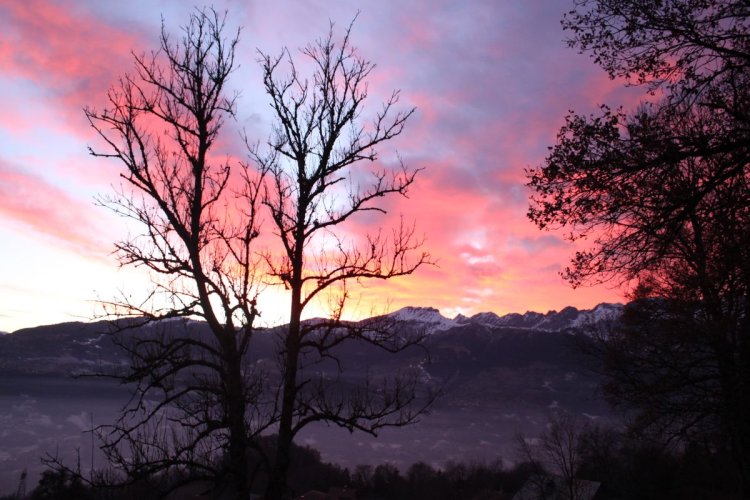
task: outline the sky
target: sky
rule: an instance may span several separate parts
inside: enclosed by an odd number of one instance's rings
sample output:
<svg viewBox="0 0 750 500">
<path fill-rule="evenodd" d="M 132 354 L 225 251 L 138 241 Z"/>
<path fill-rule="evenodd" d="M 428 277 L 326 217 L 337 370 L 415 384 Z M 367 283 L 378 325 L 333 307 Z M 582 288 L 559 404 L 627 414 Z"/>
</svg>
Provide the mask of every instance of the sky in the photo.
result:
<svg viewBox="0 0 750 500">
<path fill-rule="evenodd" d="M 229 86 L 240 93 L 236 122 L 224 127 L 226 153 L 242 157 L 240 132 L 244 130 L 252 140 L 265 141 L 273 125 L 268 100 L 263 92 L 256 50 L 276 54 L 285 46 L 295 55 L 302 46 L 326 34 L 331 21 L 339 33 L 357 16 L 351 39 L 362 55 L 377 65 L 370 80 L 369 109 L 377 109 L 381 98 L 400 88 L 402 108 L 417 107 L 403 134 L 380 149 L 384 162 L 398 154 L 409 167 L 422 169 L 407 198 L 387 201 L 388 214 L 355 221 L 358 229 L 390 228 L 401 217 L 415 224 L 437 266 L 421 268 L 412 276 L 358 287 L 349 315 L 355 319 L 384 304 L 392 310 L 408 305 L 436 307 L 445 315 L 559 310 L 568 305 L 587 309 L 601 302 L 623 302 L 623 291 L 611 284 L 572 289 L 559 275 L 576 248 L 559 233 L 539 231 L 526 217 L 529 195 L 524 170 L 541 164 L 569 110 L 589 114 L 603 104 L 634 106 L 639 93 L 611 79 L 587 56 L 567 47 L 559 21 L 573 0 L 407 0 L 352 1 L 336 0 L 223 0 L 212 5 L 227 12 L 230 29 L 241 28 L 237 69 Z M 156 48 L 162 17 L 168 32 L 176 32 L 188 19 L 191 3 L 179 0 L 112 2 L 93 0 L 0 0 L 0 315 L 0 332 L 64 321 L 86 321 L 100 312 L 97 302 L 147 287 L 148 277 L 139 270 L 118 268 L 113 244 L 134 229 L 94 200 L 111 192 L 122 167 L 115 162 L 89 156 L 86 149 L 98 140 L 83 114 L 83 107 L 103 105 L 108 88 L 133 68 L 131 55 Z M 281 292 L 269 290 L 261 303 L 267 323 L 282 322 L 287 306 Z M 322 314 L 313 306 L 307 316 Z"/>
</svg>

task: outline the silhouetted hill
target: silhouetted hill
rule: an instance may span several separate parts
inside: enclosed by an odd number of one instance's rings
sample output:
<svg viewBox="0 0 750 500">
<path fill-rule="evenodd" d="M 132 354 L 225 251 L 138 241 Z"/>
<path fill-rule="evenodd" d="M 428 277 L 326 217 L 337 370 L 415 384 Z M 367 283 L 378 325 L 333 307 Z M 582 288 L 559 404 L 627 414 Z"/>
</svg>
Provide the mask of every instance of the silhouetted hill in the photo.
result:
<svg viewBox="0 0 750 500">
<path fill-rule="evenodd" d="M 579 342 L 588 342 L 592 331 L 605 330 L 619 311 L 619 306 L 603 305 L 586 312 L 568 308 L 561 311 L 499 316 L 489 313 L 466 317 L 446 318 L 432 308 L 406 308 L 384 317 L 400 336 L 425 335 L 424 343 L 394 355 L 379 349 L 366 342 L 345 342 L 334 353 L 342 364 L 329 359 L 321 360 L 312 351 L 303 360 L 304 370 L 334 384 L 359 385 L 367 379 L 407 372 L 417 375 L 427 387 L 440 388 L 442 394 L 429 414 L 418 424 L 390 432 L 386 429 L 377 439 L 359 435 L 351 439 L 324 424 L 309 429 L 300 442 L 319 447 L 329 460 L 348 465 L 383 462 L 407 464 L 417 461 L 475 460 L 484 457 L 512 457 L 514 437 L 518 432 L 537 436 L 554 410 L 562 409 L 586 418 L 608 420 L 612 416 L 603 400 L 597 398 L 599 381 L 573 346 Z M 0 492 L 14 487 L 20 472 L 27 468 L 34 478 L 40 473 L 39 456 L 59 448 L 73 461 L 75 447 L 89 447 L 86 431 L 92 423 L 111 423 L 128 397 L 128 388 L 110 379 L 70 378 L 73 373 L 121 370 L 128 366 L 128 360 L 114 339 L 127 342 L 137 338 L 179 335 L 213 341 L 206 324 L 198 321 L 169 320 L 136 327 L 138 320 L 124 322 L 64 323 L 20 330 L 0 337 L 0 398 L 5 408 L 0 417 L 13 432 L 4 433 L 0 455 Z M 255 332 L 246 362 L 265 367 L 269 376 L 276 374 L 276 341 L 284 326 Z M 117 334 L 125 326 L 135 326 Z"/>
<path fill-rule="evenodd" d="M 445 318 L 433 308 L 405 308 L 386 315 L 403 335 L 426 334 L 423 346 L 415 346 L 394 355 L 364 342 L 343 343 L 335 352 L 340 362 L 309 357 L 304 360 L 305 369 L 345 383 L 359 383 L 367 377 L 390 375 L 399 371 L 416 370 L 424 383 L 443 388 L 445 404 L 473 407 L 479 405 L 503 406 L 512 401 L 544 406 L 557 405 L 575 408 L 597 391 L 598 382 L 574 347 L 575 342 L 584 342 L 591 331 L 605 329 L 618 317 L 622 305 L 602 304 L 591 310 L 579 310 L 569 307 L 557 312 L 498 315 L 483 313 L 470 317 Z M 128 363 L 126 356 L 113 340 L 117 336 L 125 342 L 129 336 L 188 335 L 212 341 L 207 325 L 198 321 L 180 319 L 157 322 L 114 333 L 131 322 L 64 323 L 20 330 L 0 337 L 0 372 L 14 374 L 41 374 L 67 376 L 73 373 L 104 371 L 116 371 Z M 284 326 L 257 331 L 252 341 L 249 362 L 266 364 L 273 374 L 276 333 L 283 330 Z"/>
</svg>

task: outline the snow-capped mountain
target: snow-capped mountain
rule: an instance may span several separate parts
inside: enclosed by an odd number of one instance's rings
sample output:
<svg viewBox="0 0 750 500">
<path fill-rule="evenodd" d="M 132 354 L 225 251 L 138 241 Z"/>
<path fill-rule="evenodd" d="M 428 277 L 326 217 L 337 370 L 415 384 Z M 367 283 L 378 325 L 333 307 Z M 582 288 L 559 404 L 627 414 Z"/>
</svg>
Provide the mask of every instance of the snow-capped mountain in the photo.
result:
<svg viewBox="0 0 750 500">
<path fill-rule="evenodd" d="M 442 315 L 437 308 L 425 307 L 414 307 L 408 306 L 391 313 L 386 316 L 398 322 L 411 323 L 416 323 L 424 326 L 430 331 L 440 331 L 450 329 L 459 325 L 456 319 L 450 319 Z"/>
<path fill-rule="evenodd" d="M 578 329 L 593 326 L 603 322 L 610 323 L 616 320 L 621 314 L 623 306 L 619 304 L 602 303 L 590 310 L 579 310 L 574 307 L 567 307 L 559 311 L 550 311 L 545 314 L 530 311 L 523 314 L 513 313 L 502 316 L 498 316 L 493 313 L 481 313 L 471 317 L 471 321 L 490 327 L 509 327 L 547 331 L 560 331 L 574 328 Z"/>
<path fill-rule="evenodd" d="M 433 333 L 465 325 L 479 325 L 491 328 L 512 328 L 545 331 L 562 331 L 572 329 L 578 330 L 596 327 L 605 324 L 610 324 L 619 318 L 623 308 L 622 304 L 602 303 L 589 310 L 579 310 L 574 307 L 567 307 L 559 311 L 550 311 L 545 314 L 530 311 L 523 314 L 513 313 L 501 316 L 491 312 L 478 313 L 470 317 L 458 314 L 453 320 L 444 316 L 436 309 L 429 307 L 406 307 L 387 315 L 393 319 L 403 322 L 417 323 Z"/>
<path fill-rule="evenodd" d="M 426 444 L 432 454 L 438 445 L 448 453 L 465 449 L 473 442 L 484 450 L 489 438 L 500 444 L 507 435 L 508 453 L 512 453 L 513 435 L 518 432 L 541 432 L 551 411 L 562 411 L 603 422 L 610 414 L 605 402 L 597 397 L 601 381 L 578 347 L 597 340 L 572 327 L 614 319 L 622 306 L 603 304 L 591 310 L 564 309 L 558 312 L 497 315 L 490 313 L 447 318 L 434 308 L 407 307 L 385 316 L 398 333 L 428 333 L 422 344 L 393 354 L 366 342 L 345 342 L 335 347 L 334 359 L 318 359 L 313 349 L 305 354 L 303 373 L 329 384 L 351 387 L 399 374 L 417 377 L 422 386 L 441 392 L 435 406 L 435 418 L 402 441 L 404 450 Z M 55 439 L 68 440 L 70 434 L 82 435 L 77 425 L 83 408 L 92 415 L 115 415 L 128 396 L 127 387 L 106 379 L 70 378 L 71 373 L 94 372 L 116 372 L 131 362 L 113 340 L 113 324 L 101 323 L 68 323 L 31 328 L 0 336 L 0 376 L 3 401 L 10 401 L 2 416 L 13 429 L 31 429 L 39 439 L 34 443 L 28 435 L 13 442 L 14 433 L 0 438 L 0 449 L 13 450 L 13 457 L 25 457 L 26 463 L 38 463 L 38 455 Z M 284 326 L 258 331 L 251 341 L 247 362 L 266 376 L 270 388 L 280 378 L 277 353 Z M 156 338 L 160 335 L 186 335 L 211 341 L 209 328 L 204 322 L 170 320 L 123 331 L 124 338 Z M 3 460 L 0 452 L 0 485 L 8 466 L 17 462 Z M 361 454 L 363 448 L 351 445 L 352 454 Z M 319 439 L 320 444 L 332 442 L 340 437 Z M 31 428 L 28 421 L 41 422 Z"/>
<path fill-rule="evenodd" d="M 480 313 L 470 317 L 459 315 L 451 319 L 444 316 L 434 307 L 406 307 L 384 316 L 395 323 L 393 327 L 406 332 L 413 331 L 427 334 L 435 346 L 447 343 L 462 351 L 474 335 L 496 339 L 507 336 L 530 335 L 544 341 L 537 333 L 549 332 L 590 334 L 595 331 L 604 332 L 620 316 L 623 305 L 604 303 L 590 310 L 580 310 L 570 307 L 544 314 L 535 312 L 499 316 L 491 312 Z M 67 372 L 105 366 L 118 366 L 127 362 L 124 352 L 113 342 L 112 325 L 103 323 L 68 323 L 31 328 L 0 336 L 0 371 L 44 373 L 49 372 Z M 162 331 L 180 335 L 196 335 L 211 338 L 207 326 L 203 322 L 187 320 L 169 320 L 144 325 L 129 331 L 125 335 L 157 335 Z M 275 340 L 273 328 L 257 336 L 251 350 L 255 359 L 270 359 L 274 358 Z M 352 347 L 356 353 L 360 347 Z M 499 335 L 485 335 L 494 332 Z"/>
</svg>

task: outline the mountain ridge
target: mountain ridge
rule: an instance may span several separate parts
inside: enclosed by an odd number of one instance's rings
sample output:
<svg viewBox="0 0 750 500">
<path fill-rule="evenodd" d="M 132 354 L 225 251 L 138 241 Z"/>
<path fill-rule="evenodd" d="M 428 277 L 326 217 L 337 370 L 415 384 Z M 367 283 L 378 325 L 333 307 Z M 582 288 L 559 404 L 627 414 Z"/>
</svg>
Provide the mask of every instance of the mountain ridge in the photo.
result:
<svg viewBox="0 0 750 500">
<path fill-rule="evenodd" d="M 410 437 L 388 438 L 365 449 L 363 438 L 337 449 L 341 436 L 331 437 L 325 425 L 306 437 L 337 450 L 345 450 L 360 459 L 364 450 L 421 450 L 426 454 L 443 453 L 446 458 L 474 449 L 485 450 L 489 444 L 511 450 L 517 433 L 536 435 L 543 430 L 550 414 L 563 411 L 597 423 L 613 421 L 613 414 L 600 395 L 601 379 L 577 346 L 597 341 L 579 326 L 589 321 L 607 321 L 621 306 L 598 306 L 588 311 L 568 308 L 543 314 L 531 312 L 499 316 L 491 313 L 446 318 L 435 308 L 409 308 L 391 312 L 390 321 L 374 324 L 397 328 L 405 335 L 426 333 L 421 344 L 393 354 L 364 341 L 343 342 L 334 350 L 335 360 L 316 357 L 314 351 L 305 353 L 301 374 L 335 389 L 359 387 L 400 374 L 416 379 L 422 389 L 440 394 L 428 416 L 411 431 Z M 90 323 L 70 322 L 22 330 L 0 337 L 0 378 L 8 407 L 3 415 L 12 427 L 37 433 L 5 436 L 0 444 L 25 463 L 38 462 L 38 453 L 53 440 L 81 434 L 77 423 L 90 421 L 87 412 L 96 413 L 99 422 L 112 421 L 130 396 L 130 386 L 108 378 L 70 376 L 97 373 L 121 373 L 131 362 L 113 340 L 119 335 L 109 322 Z M 272 384 L 281 378 L 275 359 L 284 327 L 260 330 L 253 337 L 246 361 Z M 203 322 L 184 319 L 155 322 L 120 333 L 140 338 L 163 335 L 187 335 L 212 342 L 210 328 Z M 3 474 L 7 461 L 0 460 L 0 480 Z M 30 435 L 45 436 L 30 444 Z M 412 461 L 424 459 L 416 454 Z"/>
<path fill-rule="evenodd" d="M 352 323 L 356 324 L 380 318 L 388 320 L 389 328 L 403 329 L 404 334 L 426 335 L 426 347 L 461 365 L 464 371 L 472 358 L 485 358 L 486 348 L 496 353 L 496 359 L 515 356 L 513 351 L 520 345 L 529 352 L 529 360 L 547 348 L 545 337 L 594 337 L 607 331 L 620 314 L 624 306 L 617 304 L 602 303 L 590 310 L 565 307 L 561 311 L 514 313 L 499 316 L 493 313 L 479 313 L 470 317 L 459 315 L 449 319 L 432 307 L 406 307 L 388 314 Z M 128 360 L 116 341 L 118 336 L 183 335 L 197 336 L 212 342 L 212 335 L 204 322 L 187 319 L 171 319 L 149 323 L 117 333 L 111 322 L 70 322 L 23 329 L 0 337 L 0 372 L 37 373 L 66 373 L 127 366 Z M 397 356 L 392 360 L 376 349 L 365 349 L 355 341 L 351 346 L 339 348 L 340 359 L 355 360 L 362 366 L 379 365 L 393 369 L 411 355 Z M 260 329 L 254 337 L 251 353 L 252 362 L 273 359 L 279 332 L 283 330 L 283 326 Z M 507 349 L 495 350 L 495 342 L 504 342 Z M 561 342 L 565 339 L 550 338 L 548 342 Z M 487 366 L 493 365 L 492 358 L 486 358 Z M 420 362 L 412 359 L 405 366 Z M 472 352 L 468 358 L 461 353 Z M 311 318 L 308 323 L 317 321 Z"/>
<path fill-rule="evenodd" d="M 590 309 L 578 309 L 572 306 L 567 306 L 559 311 L 551 310 L 546 313 L 531 311 L 522 314 L 518 313 L 510 313 L 500 316 L 493 312 L 480 312 L 469 317 L 459 313 L 453 319 L 442 315 L 439 310 L 433 307 L 425 307 L 407 306 L 384 316 L 400 321 L 422 323 L 436 331 L 442 331 L 468 324 L 477 324 L 493 328 L 504 327 L 544 331 L 558 331 L 595 325 L 602 322 L 612 322 L 618 319 L 625 305 L 618 303 L 609 303 L 603 302 Z"/>
<path fill-rule="evenodd" d="M 510 313 L 499 315 L 490 311 L 477 313 L 471 316 L 466 316 L 460 313 L 452 318 L 442 315 L 438 308 L 427 306 L 406 306 L 381 316 L 404 322 L 414 322 L 437 326 L 436 330 L 443 330 L 471 323 L 492 327 L 508 327 L 548 331 L 557 331 L 572 327 L 577 327 L 603 320 L 608 321 L 616 319 L 623 309 L 624 304 L 602 302 L 590 309 L 578 309 L 572 305 L 559 310 L 550 310 L 546 313 L 528 310 L 524 313 Z M 68 321 L 64 322 L 21 328 L 11 332 L 0 331 L 0 336 L 12 336 L 22 332 L 47 330 L 52 327 L 79 327 L 84 328 L 88 325 L 94 325 L 102 321 Z M 181 318 L 170 318 L 148 324 L 163 324 L 167 322 L 181 320 Z M 304 321 L 321 321 L 326 318 L 312 318 Z M 182 320 L 201 324 L 201 320 Z M 351 322 L 356 323 L 372 318 L 364 319 Z M 268 329 L 286 326 L 281 324 Z"/>
</svg>

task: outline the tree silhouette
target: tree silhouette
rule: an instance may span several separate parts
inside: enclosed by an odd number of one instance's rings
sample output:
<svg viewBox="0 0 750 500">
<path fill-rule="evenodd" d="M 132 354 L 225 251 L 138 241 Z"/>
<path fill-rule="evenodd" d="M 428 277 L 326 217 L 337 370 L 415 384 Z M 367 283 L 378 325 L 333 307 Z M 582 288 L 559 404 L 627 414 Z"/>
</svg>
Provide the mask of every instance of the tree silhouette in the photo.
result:
<svg viewBox="0 0 750 500">
<path fill-rule="evenodd" d="M 575 9 L 566 14 L 561 23 L 572 36 L 568 41 L 569 46 L 589 54 L 612 78 L 623 77 L 631 84 L 644 85 L 649 92 L 664 90 L 669 104 L 705 107 L 725 112 L 742 122 L 748 122 L 746 88 L 750 60 L 750 42 L 747 37 L 750 8 L 743 0 L 664 0 L 646 7 L 638 0 L 577 0 Z M 728 142 L 736 138 L 725 137 Z"/>
<path fill-rule="evenodd" d="M 114 426 L 100 427 L 108 460 L 124 471 L 130 480 L 156 474 L 176 478 L 209 478 L 236 498 L 247 498 L 250 486 L 248 459 L 253 437 L 271 421 L 258 415 L 264 378 L 246 363 L 256 311 L 257 282 L 252 245 L 258 234 L 257 219 L 260 179 L 253 178 L 245 166 L 216 158 L 214 151 L 224 120 L 234 118 L 236 95 L 227 94 L 226 84 L 235 66 L 235 53 L 239 32 L 226 36 L 225 15 L 209 9 L 192 11 L 179 39 L 172 37 L 162 24 L 160 48 L 148 54 L 134 54 L 135 72 L 121 77 L 108 93 L 108 106 L 101 110 L 86 108 L 86 117 L 103 141 L 102 148 L 90 148 L 92 156 L 116 159 L 123 168 L 122 184 L 113 195 L 100 197 L 101 204 L 134 221 L 141 232 L 116 245 L 122 266 L 142 266 L 151 271 L 155 286 L 143 302 L 126 295 L 105 304 L 111 316 L 138 318 L 115 324 L 126 328 L 151 323 L 145 334 L 123 335 L 119 340 L 131 357 L 131 365 L 118 378 L 135 386 L 133 397 Z M 244 192 L 236 193 L 228 188 L 240 171 L 246 179 Z M 179 318 L 204 319 L 210 334 L 200 335 L 190 321 Z"/>
<path fill-rule="evenodd" d="M 750 485 L 750 428 L 745 417 L 750 409 L 750 331 L 746 315 L 750 305 L 750 224 L 748 178 L 750 100 L 746 83 L 750 75 L 749 10 L 746 3 L 726 0 L 660 2 L 647 9 L 640 2 L 625 0 L 610 2 L 584 0 L 562 22 L 574 34 L 570 44 L 588 53 L 613 76 L 622 76 L 660 96 L 631 113 L 604 107 L 598 116 L 569 115 L 543 165 L 528 172 L 533 194 L 529 216 L 541 229 L 566 229 L 571 239 L 591 240 L 589 248 L 577 253 L 563 275 L 574 285 L 612 280 L 634 284 L 633 296 L 644 300 L 631 307 L 622 330 L 606 339 L 605 370 L 610 379 L 606 387 L 614 402 L 640 410 L 639 428 L 649 428 L 665 438 L 684 437 L 711 429 L 725 438 L 742 472 L 746 490 Z"/>
<path fill-rule="evenodd" d="M 407 275 L 430 261 L 428 254 L 420 250 L 422 240 L 416 237 L 413 227 L 402 223 L 389 234 L 381 230 L 358 239 L 344 237 L 345 224 L 360 213 L 386 213 L 381 200 L 388 195 L 406 195 L 418 172 L 399 164 L 394 170 L 374 163 L 378 158 L 377 147 L 401 134 L 414 110 L 396 111 L 399 94 L 394 91 L 368 125 L 362 117 L 368 92 L 367 80 L 375 66 L 360 55 L 350 42 L 351 24 L 337 43 L 332 24 L 327 36 L 305 47 L 301 52 L 314 71 L 309 80 L 302 76 L 288 50 L 275 57 L 261 53 L 264 84 L 276 118 L 275 130 L 266 147 L 251 147 L 252 158 L 269 180 L 261 200 L 268 210 L 283 251 L 265 256 L 271 274 L 291 292 L 289 326 L 278 343 L 283 381 L 279 396 L 279 439 L 267 498 L 282 498 L 285 490 L 285 477 L 289 462 L 289 450 L 295 435 L 310 422 L 324 421 L 349 429 L 375 433 L 380 427 L 405 425 L 415 420 L 431 399 L 412 407 L 417 398 L 417 378 L 409 374 L 379 381 L 368 381 L 363 389 L 344 390 L 339 383 L 313 376 L 305 367 L 326 359 L 336 359 L 335 348 L 347 340 L 366 342 L 396 352 L 420 341 L 420 336 L 405 336 L 382 318 L 356 326 L 341 319 L 349 294 L 348 283 L 353 280 L 384 279 Z M 332 308 L 330 319 L 309 324 L 301 323 L 302 313 L 313 301 L 327 295 Z"/>
<path fill-rule="evenodd" d="M 227 95 L 225 85 L 233 70 L 238 35 L 225 39 L 225 17 L 210 9 L 193 12 L 180 40 L 174 41 L 162 26 L 160 49 L 148 55 L 135 55 L 135 73 L 122 77 L 108 94 L 109 106 L 102 111 L 86 108 L 86 116 L 105 144 L 103 149 L 91 149 L 93 156 L 117 159 L 125 168 L 122 187 L 99 202 L 137 223 L 143 232 L 116 245 L 122 264 L 148 267 L 154 277 L 154 288 L 143 302 L 124 296 L 105 304 L 124 330 L 117 340 L 130 356 L 131 365 L 116 378 L 135 385 L 134 396 L 115 425 L 100 428 L 108 460 L 125 472 L 127 481 L 157 475 L 174 488 L 194 479 L 211 479 L 219 493 L 245 499 L 249 494 L 256 467 L 269 470 L 268 498 L 284 497 L 294 435 L 311 422 L 323 421 L 375 434 L 382 427 L 407 425 L 425 411 L 435 395 L 420 397 L 417 371 L 401 373 L 379 379 L 371 377 L 358 386 L 314 374 L 313 365 L 330 360 L 343 367 L 335 349 L 345 341 L 358 340 L 395 353 L 421 342 L 422 334 L 398 332 L 396 321 L 384 316 L 355 324 L 342 320 L 350 280 L 383 279 L 407 275 L 430 261 L 412 227 L 403 223 L 389 233 L 382 231 L 349 241 L 338 230 L 357 213 L 386 211 L 378 202 L 387 195 L 406 195 L 418 172 L 399 163 L 395 169 L 384 166 L 361 171 L 358 166 L 377 161 L 377 146 L 401 134 L 413 109 L 397 112 L 398 92 L 394 92 L 367 127 L 360 119 L 367 93 L 367 79 L 375 65 L 360 57 L 349 41 L 350 26 L 340 44 L 335 42 L 333 30 L 303 51 L 316 68 L 310 82 L 300 78 L 288 50 L 276 58 L 261 54 L 265 88 L 278 121 L 268 148 L 250 147 L 253 166 L 216 160 L 214 146 L 225 119 L 234 117 L 236 95 Z M 249 361 L 262 273 L 291 290 L 289 328 L 278 329 L 279 385 Z M 259 254 L 253 247 L 260 233 L 258 211 L 266 208 L 283 252 Z M 300 320 L 307 305 L 324 295 L 333 303 L 330 319 L 305 323 Z M 274 451 L 270 452 L 257 436 L 271 427 L 279 428 Z M 290 75 L 278 76 L 286 63 Z M 205 319 L 205 327 L 191 318 Z M 243 185 L 240 193 L 229 186 Z"/>
<path fill-rule="evenodd" d="M 572 415 L 563 413 L 551 417 L 546 429 L 533 444 L 522 435 L 517 437 L 519 451 L 522 459 L 540 470 L 547 470 L 558 475 L 561 479 L 560 489 L 564 492 L 564 497 L 573 500 L 584 498 L 584 487 L 578 476 L 578 472 L 582 462 L 581 438 L 588 430 L 585 424 L 575 419 Z M 530 477 L 535 490 L 541 497 L 545 497 L 544 493 L 549 487 L 550 476 L 543 474 L 537 474 Z"/>
</svg>

